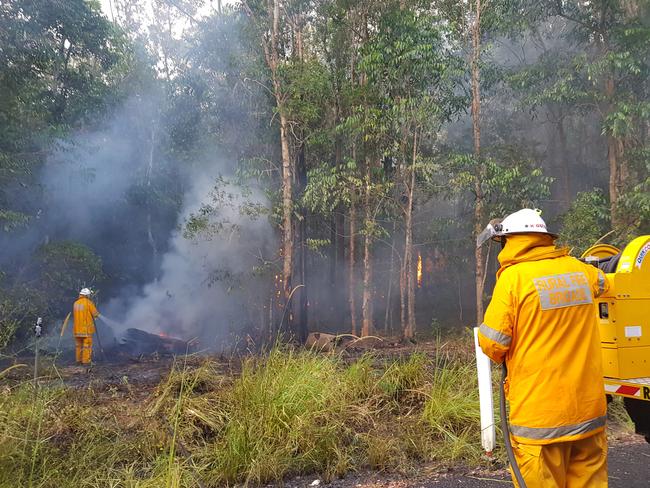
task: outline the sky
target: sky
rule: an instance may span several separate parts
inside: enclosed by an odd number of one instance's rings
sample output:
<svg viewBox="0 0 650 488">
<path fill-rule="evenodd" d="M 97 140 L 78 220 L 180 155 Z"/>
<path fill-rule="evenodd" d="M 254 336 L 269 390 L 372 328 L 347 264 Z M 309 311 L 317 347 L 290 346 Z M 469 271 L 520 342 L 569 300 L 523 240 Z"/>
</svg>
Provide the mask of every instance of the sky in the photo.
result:
<svg viewBox="0 0 650 488">
<path fill-rule="evenodd" d="M 217 0 L 206 0 L 206 4 L 203 8 L 199 10 L 199 17 L 206 15 L 211 11 L 217 9 Z M 114 4 L 115 0 L 100 0 L 101 4 L 102 10 L 109 19 L 111 19 L 111 5 Z M 233 4 L 237 0 L 222 0 L 222 6 Z M 149 8 L 151 14 L 151 4 L 152 0 L 145 0 Z M 162 0 L 167 1 L 170 5 L 174 6 L 174 0 Z"/>
<path fill-rule="evenodd" d="M 170 6 L 178 11 L 180 15 L 177 16 L 172 26 L 172 35 L 179 40 L 183 35 L 184 31 L 192 26 L 192 21 L 190 17 L 183 14 L 182 5 L 178 0 L 158 0 L 156 1 L 166 3 Z M 191 0 L 196 3 L 204 5 L 198 9 L 197 13 L 192 19 L 199 19 L 210 15 L 218 9 L 218 0 Z M 104 14 L 109 20 L 114 20 L 113 16 L 117 13 L 115 10 L 115 6 L 118 0 L 100 0 L 101 7 Z M 145 19 L 150 20 L 150 24 L 153 24 L 154 10 L 152 5 L 155 0 L 140 0 L 145 6 Z M 231 5 L 235 4 L 237 0 L 222 0 L 222 6 Z M 146 22 L 141 25 L 145 26 Z M 181 4 L 181 8 L 177 7 Z"/>
</svg>

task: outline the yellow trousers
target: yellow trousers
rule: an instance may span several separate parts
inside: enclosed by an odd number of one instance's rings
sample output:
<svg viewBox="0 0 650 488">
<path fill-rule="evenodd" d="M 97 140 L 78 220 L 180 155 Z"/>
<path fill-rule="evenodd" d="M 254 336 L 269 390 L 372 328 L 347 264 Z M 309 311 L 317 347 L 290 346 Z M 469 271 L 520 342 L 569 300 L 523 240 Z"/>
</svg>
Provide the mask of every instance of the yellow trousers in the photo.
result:
<svg viewBox="0 0 650 488">
<path fill-rule="evenodd" d="M 515 457 L 521 473 L 528 488 L 603 488 L 608 486 L 607 463 L 607 434 L 603 431 L 590 437 L 580 440 L 541 445 L 522 444 L 512 440 Z M 513 475 L 514 486 L 518 486 Z"/>
<path fill-rule="evenodd" d="M 75 352 L 76 362 L 83 364 L 90 364 L 92 355 L 92 336 L 75 336 L 75 342 L 76 348 Z"/>
</svg>

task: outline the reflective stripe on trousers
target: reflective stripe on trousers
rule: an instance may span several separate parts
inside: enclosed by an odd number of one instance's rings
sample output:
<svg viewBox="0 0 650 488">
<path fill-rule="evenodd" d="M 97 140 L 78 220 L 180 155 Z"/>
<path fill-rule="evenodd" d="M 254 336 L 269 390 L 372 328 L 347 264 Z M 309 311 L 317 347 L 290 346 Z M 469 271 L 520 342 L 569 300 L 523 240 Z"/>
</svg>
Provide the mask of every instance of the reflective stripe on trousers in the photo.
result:
<svg viewBox="0 0 650 488">
<path fill-rule="evenodd" d="M 582 434 L 592 431 L 605 425 L 606 421 L 606 416 L 602 416 L 576 424 L 556 427 L 541 428 L 510 425 L 510 430 L 513 435 L 524 438 L 538 440 L 549 440 Z"/>
</svg>

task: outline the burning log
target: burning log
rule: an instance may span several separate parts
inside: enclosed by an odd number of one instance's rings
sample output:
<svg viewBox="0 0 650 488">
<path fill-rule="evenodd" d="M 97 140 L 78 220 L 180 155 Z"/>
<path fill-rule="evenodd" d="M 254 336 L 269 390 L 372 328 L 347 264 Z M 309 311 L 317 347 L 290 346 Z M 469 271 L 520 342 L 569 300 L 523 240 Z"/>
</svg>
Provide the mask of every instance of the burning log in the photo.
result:
<svg viewBox="0 0 650 488">
<path fill-rule="evenodd" d="M 186 341 L 161 335 L 153 334 L 137 328 L 128 328 L 120 339 L 118 343 L 121 350 L 130 355 L 137 356 L 144 354 L 154 354 L 169 355 L 190 353 L 196 351 L 197 343 L 194 341 Z"/>
</svg>

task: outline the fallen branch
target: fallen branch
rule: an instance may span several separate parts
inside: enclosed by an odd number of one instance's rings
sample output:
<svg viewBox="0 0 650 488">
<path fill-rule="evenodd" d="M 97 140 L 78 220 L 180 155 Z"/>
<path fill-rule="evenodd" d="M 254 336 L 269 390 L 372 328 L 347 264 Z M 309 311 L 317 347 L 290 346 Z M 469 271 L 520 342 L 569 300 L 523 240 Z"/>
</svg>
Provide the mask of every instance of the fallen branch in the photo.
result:
<svg viewBox="0 0 650 488">
<path fill-rule="evenodd" d="M 5 374 L 14 369 L 21 367 L 28 367 L 26 366 L 28 365 L 20 363 L 22 364 L 16 364 L 12 366 L 9 367 L 1 372 L 0 373 L 0 378 L 2 378 Z"/>
</svg>

